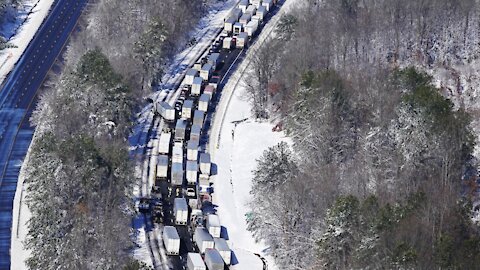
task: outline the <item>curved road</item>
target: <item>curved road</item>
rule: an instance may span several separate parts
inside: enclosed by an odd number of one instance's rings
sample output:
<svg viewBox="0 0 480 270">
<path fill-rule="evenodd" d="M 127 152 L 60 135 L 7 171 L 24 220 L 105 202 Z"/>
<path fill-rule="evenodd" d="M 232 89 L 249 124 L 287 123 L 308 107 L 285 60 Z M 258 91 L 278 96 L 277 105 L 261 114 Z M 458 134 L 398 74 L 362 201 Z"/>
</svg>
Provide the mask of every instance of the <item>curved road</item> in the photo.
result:
<svg viewBox="0 0 480 270">
<path fill-rule="evenodd" d="M 30 116 L 36 102 L 36 95 L 50 69 L 61 52 L 77 22 L 88 0 L 57 0 L 49 14 L 11 73 L 5 81 L 0 92 L 0 270 L 10 269 L 10 255 L 15 256 L 10 253 L 12 220 L 13 199 L 15 194 L 19 172 L 33 135 L 34 130 L 29 123 Z"/>
</svg>

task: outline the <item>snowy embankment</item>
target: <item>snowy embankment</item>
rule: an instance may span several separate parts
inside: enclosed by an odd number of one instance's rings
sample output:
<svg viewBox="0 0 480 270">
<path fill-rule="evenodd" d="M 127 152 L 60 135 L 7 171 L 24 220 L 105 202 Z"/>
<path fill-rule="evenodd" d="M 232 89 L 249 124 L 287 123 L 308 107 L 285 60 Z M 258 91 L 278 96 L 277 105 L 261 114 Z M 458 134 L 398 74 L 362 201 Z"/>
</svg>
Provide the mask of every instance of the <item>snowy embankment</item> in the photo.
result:
<svg viewBox="0 0 480 270">
<path fill-rule="evenodd" d="M 249 68 L 252 54 L 271 34 L 282 14 L 288 11 L 296 0 L 286 0 L 280 11 L 265 27 L 254 44 L 247 52 L 245 59 L 224 87 L 222 97 L 217 110 L 211 132 L 211 141 L 208 148 L 212 156 L 212 161 L 217 167 L 217 175 L 213 176 L 214 184 L 213 203 L 218 206 L 217 211 L 222 225 L 225 229 L 228 243 L 232 249 L 234 256 L 232 269 L 258 270 L 263 269 L 263 264 L 257 254 L 265 258 L 269 270 L 277 269 L 273 257 L 268 255 L 268 246 L 261 242 L 256 242 L 251 232 L 247 230 L 246 216 L 249 211 L 249 203 L 252 198 L 250 194 L 253 176 L 252 171 L 256 166 L 256 159 L 260 157 L 266 149 L 283 141 L 291 144 L 291 140 L 281 132 L 272 132 L 273 124 L 266 122 L 256 122 L 251 116 L 251 106 L 245 98 L 245 88 L 242 83 Z M 234 122 L 247 119 L 237 124 Z"/>
<path fill-rule="evenodd" d="M 20 58 L 37 31 L 43 21 L 47 16 L 54 1 L 55 0 L 26 0 L 23 4 L 21 9 L 18 11 L 17 16 L 14 22 L 9 22 L 2 26 L 2 35 L 5 35 L 11 45 L 16 46 L 13 48 L 8 48 L 0 51 L 0 85 Z"/>
</svg>

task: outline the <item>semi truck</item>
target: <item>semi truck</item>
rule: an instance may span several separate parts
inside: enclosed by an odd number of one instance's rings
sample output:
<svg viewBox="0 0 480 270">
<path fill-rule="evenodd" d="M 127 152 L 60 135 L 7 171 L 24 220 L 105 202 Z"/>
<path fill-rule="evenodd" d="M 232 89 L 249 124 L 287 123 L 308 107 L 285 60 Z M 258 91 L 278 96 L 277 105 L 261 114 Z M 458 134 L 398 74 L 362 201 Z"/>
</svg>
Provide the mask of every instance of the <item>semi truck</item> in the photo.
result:
<svg viewBox="0 0 480 270">
<path fill-rule="evenodd" d="M 167 178 L 168 173 L 169 157 L 166 155 L 159 155 L 157 159 L 157 163 L 156 176 L 158 178 L 163 179 Z"/>
<path fill-rule="evenodd" d="M 200 156 L 200 170 L 202 174 L 210 175 L 211 171 L 211 165 L 210 154 L 208 153 L 201 153 Z"/>
<path fill-rule="evenodd" d="M 190 270 L 206 270 L 206 266 L 200 254 L 198 253 L 193 253 L 189 252 L 187 256 L 187 269 Z"/>
<path fill-rule="evenodd" d="M 208 107 L 210 100 L 211 96 L 205 92 L 200 96 L 198 104 L 198 111 L 201 111 L 205 113 L 208 111 Z M 205 91 L 207 88 L 208 87 L 212 87 L 210 85 L 205 88 Z"/>
<path fill-rule="evenodd" d="M 197 227 L 195 230 L 194 236 L 194 240 L 201 254 L 204 254 L 206 249 L 213 249 L 214 247 L 214 243 L 213 238 L 204 227 Z"/>
<path fill-rule="evenodd" d="M 206 249 L 205 254 L 205 262 L 209 270 L 223 270 L 224 268 L 224 262 L 221 256 L 217 250 L 212 248 L 208 248 L 210 249 Z"/>
<path fill-rule="evenodd" d="M 246 32 L 243 32 L 239 33 L 236 39 L 236 47 L 238 48 L 242 48 L 247 47 L 248 41 L 248 34 Z"/>
<path fill-rule="evenodd" d="M 195 161 L 187 161 L 186 166 L 186 174 L 187 184 L 195 184 L 197 183 L 198 173 L 198 163 Z"/>
<path fill-rule="evenodd" d="M 190 118 L 191 120 L 193 109 L 194 111 L 194 100 L 188 99 L 183 103 L 182 107 L 181 118 L 189 120 Z"/>
<path fill-rule="evenodd" d="M 188 214 L 188 206 L 185 198 L 175 198 L 174 203 L 174 208 L 175 224 L 178 225 L 185 225 L 187 224 Z"/>
<path fill-rule="evenodd" d="M 199 144 L 198 140 L 190 140 L 187 145 L 187 160 L 196 161 L 197 161 L 198 157 L 198 148 Z"/>
<path fill-rule="evenodd" d="M 203 79 L 200 77 L 195 77 L 191 88 L 191 92 L 192 96 L 199 96 L 201 93 L 203 83 Z"/>
<path fill-rule="evenodd" d="M 174 162 L 171 167 L 171 184 L 175 186 L 182 186 L 183 184 L 184 173 L 183 164 Z"/>
<path fill-rule="evenodd" d="M 175 120 L 175 112 L 174 108 L 167 103 L 165 102 L 158 102 L 160 103 L 155 103 L 157 104 L 155 110 L 156 108 L 157 113 L 161 116 L 167 121 L 172 122 Z"/>
<path fill-rule="evenodd" d="M 246 31 L 248 36 L 250 37 L 254 35 L 258 28 L 259 22 L 258 20 L 252 20 L 246 25 L 245 30 Z"/>
<path fill-rule="evenodd" d="M 163 230 L 163 240 L 167 255 L 177 255 L 179 254 L 180 246 L 180 238 L 177 231 L 175 227 L 171 226 L 165 226 Z"/>
<path fill-rule="evenodd" d="M 167 155 L 171 152 L 170 151 L 171 135 L 173 135 L 169 132 L 165 133 L 160 134 L 160 138 L 158 146 L 158 150 L 159 154 L 163 154 Z"/>
<path fill-rule="evenodd" d="M 207 217 L 206 227 L 210 234 L 215 238 L 216 238 L 220 237 L 221 229 L 220 221 L 218 215 L 214 214 L 209 214 Z"/>
<path fill-rule="evenodd" d="M 203 126 L 204 118 L 204 112 L 200 110 L 195 110 L 193 118 L 193 125 L 197 125 L 201 127 Z"/>
<path fill-rule="evenodd" d="M 185 140 L 187 125 L 187 120 L 182 119 L 178 119 L 175 128 L 175 136 L 174 138 L 175 142 L 182 142 Z"/>
<path fill-rule="evenodd" d="M 196 69 L 192 68 L 188 70 L 185 76 L 185 84 L 190 85 L 190 87 L 193 83 L 193 79 L 198 75 L 198 71 Z"/>
<path fill-rule="evenodd" d="M 218 251 L 226 265 L 230 265 L 231 263 L 231 250 L 228 245 L 225 239 L 221 238 L 214 238 L 215 248 Z"/>
<path fill-rule="evenodd" d="M 210 77 L 213 70 L 213 68 L 212 64 L 208 63 L 207 63 L 203 65 L 201 70 L 200 72 L 200 76 L 204 81 L 208 81 L 208 80 Z"/>
<path fill-rule="evenodd" d="M 191 141 L 195 141 L 199 142 L 200 140 L 201 131 L 201 127 L 197 125 L 192 125 L 190 133 L 190 139 Z"/>
</svg>

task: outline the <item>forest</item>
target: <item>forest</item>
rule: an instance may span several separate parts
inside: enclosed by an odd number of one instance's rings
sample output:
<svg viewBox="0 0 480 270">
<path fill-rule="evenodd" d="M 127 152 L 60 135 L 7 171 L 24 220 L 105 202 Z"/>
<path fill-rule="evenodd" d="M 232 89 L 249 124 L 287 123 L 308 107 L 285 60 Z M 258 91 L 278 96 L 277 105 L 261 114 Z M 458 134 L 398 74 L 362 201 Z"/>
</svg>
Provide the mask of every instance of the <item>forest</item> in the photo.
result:
<svg viewBox="0 0 480 270">
<path fill-rule="evenodd" d="M 143 97 L 155 90 L 163 73 L 163 68 L 177 51 L 183 49 L 188 43 L 188 32 L 207 8 L 207 2 L 178 0 L 157 1 L 121 0 L 100 0 L 91 5 L 82 16 L 79 31 L 75 32 L 59 66 L 61 73 L 55 72 L 50 73 L 31 120 L 36 129 L 29 156 L 26 174 L 26 182 L 28 187 L 27 202 L 33 217 L 29 220 L 26 247 L 32 252 L 27 264 L 30 269 L 149 269 L 144 265 L 132 259 L 131 252 L 134 247 L 131 225 L 134 209 L 132 196 L 133 186 L 136 182 L 132 160 L 128 151 L 128 141 L 135 114 L 142 107 Z M 170 12 L 173 8 L 179 12 Z"/>
<path fill-rule="evenodd" d="M 475 125 L 475 109 L 467 101 L 474 104 L 475 89 L 468 90 L 476 81 L 463 85 L 462 73 L 454 80 L 436 71 L 470 64 L 479 55 L 475 44 L 478 40 L 478 4 L 474 1 L 412 1 L 327 0 L 323 1 L 306 1 L 281 19 L 274 37 L 261 49 L 257 51 L 247 89 L 255 116 L 281 122 L 287 135 L 293 139 L 293 145 L 281 144 L 267 150 L 258 162 L 254 175 L 253 197 L 251 210 L 254 214 L 248 226 L 257 238 L 266 240 L 278 265 L 283 269 L 474 269 L 479 262 L 480 238 L 477 225 L 472 220 L 472 204 L 477 198 L 477 167 Z"/>
</svg>

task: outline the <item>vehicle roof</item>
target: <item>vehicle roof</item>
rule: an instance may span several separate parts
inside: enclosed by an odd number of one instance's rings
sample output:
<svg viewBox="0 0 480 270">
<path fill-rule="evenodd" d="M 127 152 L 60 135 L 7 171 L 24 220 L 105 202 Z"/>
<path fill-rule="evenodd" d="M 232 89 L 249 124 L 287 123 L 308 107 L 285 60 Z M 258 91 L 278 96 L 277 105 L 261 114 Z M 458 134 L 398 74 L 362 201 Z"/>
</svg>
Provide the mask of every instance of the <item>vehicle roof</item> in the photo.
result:
<svg viewBox="0 0 480 270">
<path fill-rule="evenodd" d="M 165 226 L 163 232 L 169 239 L 180 239 L 176 228 L 172 226 Z"/>
</svg>

